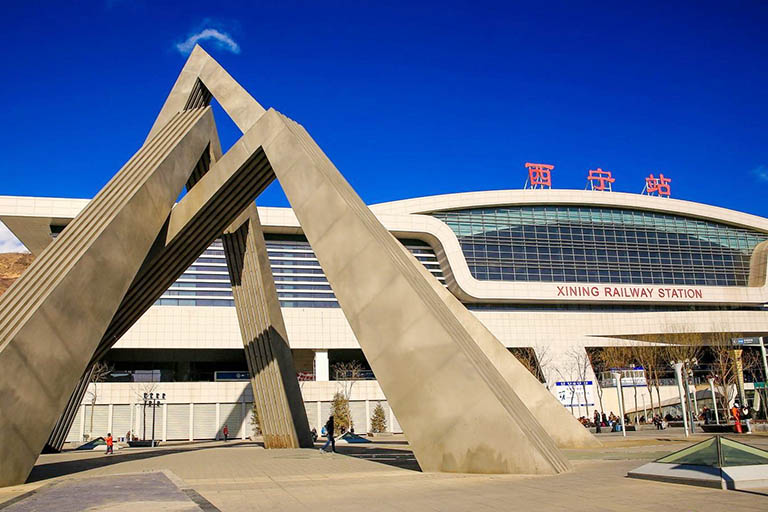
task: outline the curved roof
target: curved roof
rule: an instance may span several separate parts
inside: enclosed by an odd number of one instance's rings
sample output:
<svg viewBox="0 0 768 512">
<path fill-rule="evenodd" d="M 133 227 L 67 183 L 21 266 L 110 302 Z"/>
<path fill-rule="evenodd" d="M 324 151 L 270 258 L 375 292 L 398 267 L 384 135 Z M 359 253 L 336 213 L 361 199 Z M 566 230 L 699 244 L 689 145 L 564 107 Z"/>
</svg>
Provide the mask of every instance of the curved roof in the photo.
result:
<svg viewBox="0 0 768 512">
<path fill-rule="evenodd" d="M 563 296 L 562 291 L 566 286 L 585 287 L 585 283 L 530 282 L 516 281 L 479 281 L 472 276 L 455 233 L 444 222 L 428 214 L 440 211 L 519 205 L 557 205 L 590 206 L 640 210 L 685 216 L 759 231 L 768 234 L 768 219 L 732 210 L 689 201 L 627 193 L 554 189 L 538 190 L 501 190 L 438 195 L 376 204 L 369 206 L 385 227 L 397 236 L 424 240 L 434 247 L 450 290 L 465 302 L 636 303 L 672 303 L 747 304 L 758 305 L 768 303 L 768 242 L 763 242 L 754 252 L 749 286 L 679 286 L 645 285 L 641 287 L 649 290 L 650 297 L 631 295 L 633 285 L 588 284 L 589 288 L 599 288 L 599 296 Z M 87 200 L 9 197 L 0 196 L 0 217 L 34 254 L 50 242 L 50 224 L 72 218 L 87 204 Z M 302 230 L 291 208 L 258 207 L 265 232 L 301 234 Z"/>
<path fill-rule="evenodd" d="M 629 193 L 582 190 L 552 189 L 483 191 L 448 194 L 422 197 L 375 204 L 369 207 L 375 214 L 427 214 L 440 211 L 515 205 L 563 205 L 596 206 L 642 210 L 673 214 L 708 220 L 761 231 L 768 233 L 768 218 L 761 217 L 728 209 L 685 200 Z"/>
</svg>

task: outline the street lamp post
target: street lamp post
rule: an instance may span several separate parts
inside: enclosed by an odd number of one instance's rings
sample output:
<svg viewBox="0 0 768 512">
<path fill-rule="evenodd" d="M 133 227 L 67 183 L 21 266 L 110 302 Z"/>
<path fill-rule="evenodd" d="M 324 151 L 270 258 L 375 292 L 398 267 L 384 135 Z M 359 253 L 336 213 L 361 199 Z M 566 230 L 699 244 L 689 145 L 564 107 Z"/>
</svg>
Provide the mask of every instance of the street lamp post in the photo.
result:
<svg viewBox="0 0 768 512">
<path fill-rule="evenodd" d="M 674 368 L 680 403 L 682 411 L 682 416 L 684 425 L 685 437 L 689 437 L 688 421 L 683 388 L 682 381 L 682 376 L 683 362 L 678 362 L 672 361 L 671 364 Z"/>
<path fill-rule="evenodd" d="M 714 384 L 715 378 L 711 376 L 707 378 L 708 380 L 710 388 L 711 397 L 713 402 L 713 408 L 714 410 L 716 423 L 719 424 L 719 420 L 718 405 L 716 399 Z"/>
<path fill-rule="evenodd" d="M 155 448 L 155 430 L 156 408 L 162 405 L 161 401 L 166 399 L 166 393 L 144 393 L 144 411 L 146 411 L 146 408 L 148 406 L 152 408 L 152 435 L 151 446 Z M 145 419 L 146 417 L 146 412 L 145 413 Z"/>
<path fill-rule="evenodd" d="M 626 438 L 626 428 L 624 416 L 623 391 L 621 381 L 621 373 L 615 372 L 611 374 L 617 383 L 617 392 L 618 396 L 619 406 L 620 419 L 622 427 L 622 435 Z"/>
</svg>

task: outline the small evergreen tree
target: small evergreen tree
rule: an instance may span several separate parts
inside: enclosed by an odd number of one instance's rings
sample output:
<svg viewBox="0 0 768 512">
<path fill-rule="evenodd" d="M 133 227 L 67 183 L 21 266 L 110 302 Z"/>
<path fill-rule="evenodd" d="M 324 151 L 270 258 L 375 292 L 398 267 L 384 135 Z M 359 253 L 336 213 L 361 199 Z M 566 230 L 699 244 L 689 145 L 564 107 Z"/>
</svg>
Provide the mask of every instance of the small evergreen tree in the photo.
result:
<svg viewBox="0 0 768 512">
<path fill-rule="evenodd" d="M 335 435 L 339 435 L 344 433 L 349 430 L 352 425 L 350 406 L 347 397 L 340 391 L 335 393 L 331 403 L 331 413 L 334 417 Z"/>
<path fill-rule="evenodd" d="M 385 432 L 387 427 L 386 422 L 385 412 L 380 402 L 379 402 L 374 409 L 371 419 L 371 429 L 372 433 L 378 433 Z"/>
</svg>

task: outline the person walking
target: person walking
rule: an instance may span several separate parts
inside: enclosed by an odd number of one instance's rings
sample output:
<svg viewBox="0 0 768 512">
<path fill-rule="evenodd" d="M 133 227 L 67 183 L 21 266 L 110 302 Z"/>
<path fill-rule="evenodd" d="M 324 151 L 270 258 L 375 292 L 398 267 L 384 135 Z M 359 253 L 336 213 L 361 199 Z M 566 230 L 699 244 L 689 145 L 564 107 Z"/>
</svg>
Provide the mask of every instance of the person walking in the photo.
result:
<svg viewBox="0 0 768 512">
<path fill-rule="evenodd" d="M 225 442 L 229 441 L 228 440 L 228 438 L 229 432 L 227 424 L 224 424 L 222 431 L 223 437 Z"/>
<path fill-rule="evenodd" d="M 325 452 L 327 447 L 330 445 L 331 447 L 331 451 L 335 453 L 334 425 L 334 416 L 330 415 L 328 420 L 325 425 L 327 440 L 324 446 L 320 450 L 320 452 Z"/>
<path fill-rule="evenodd" d="M 596 434 L 602 433 L 601 432 L 601 420 L 599 412 L 596 409 L 594 412 L 594 422 L 596 430 Z"/>
<path fill-rule="evenodd" d="M 751 425 L 752 414 L 751 413 L 752 409 L 748 401 L 744 406 L 741 411 L 742 415 L 741 416 L 745 421 L 745 426 L 746 434 L 752 434 Z"/>
<path fill-rule="evenodd" d="M 739 402 L 735 402 L 731 410 L 731 413 L 733 417 L 735 422 L 734 426 L 735 432 L 740 434 L 742 433 L 741 416 L 741 408 Z"/>
<path fill-rule="evenodd" d="M 113 438 L 111 433 L 108 433 L 106 439 L 105 438 L 106 444 L 106 454 L 113 454 Z"/>
</svg>

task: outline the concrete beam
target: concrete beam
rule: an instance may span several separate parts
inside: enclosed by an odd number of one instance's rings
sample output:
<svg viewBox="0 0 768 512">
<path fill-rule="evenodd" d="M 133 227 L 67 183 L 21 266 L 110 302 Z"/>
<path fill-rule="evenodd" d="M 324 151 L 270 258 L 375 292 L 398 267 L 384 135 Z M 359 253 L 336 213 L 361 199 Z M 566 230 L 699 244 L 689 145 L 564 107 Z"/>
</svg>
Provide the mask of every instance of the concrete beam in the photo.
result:
<svg viewBox="0 0 768 512">
<path fill-rule="evenodd" d="M 239 219 L 226 230 L 222 238 L 239 323 L 250 373 L 255 405 L 266 448 L 311 448 L 313 444 L 285 327 L 256 206 L 252 203 Z"/>
<path fill-rule="evenodd" d="M 384 228 L 302 127 L 282 116 L 285 126 L 264 149 L 281 185 L 392 408 L 405 431 L 419 463 L 425 471 L 485 473 L 526 473 L 551 474 L 568 470 L 570 465 L 548 434 L 474 339 L 471 330 L 446 304 L 405 253 L 397 240 Z"/>
<path fill-rule="evenodd" d="M 0 486 L 19 484 L 25 480 L 90 360 L 126 292 L 167 219 L 175 200 L 209 142 L 213 128 L 213 118 L 209 107 L 177 113 L 145 144 L 62 232 L 56 242 L 48 246 L 27 270 L 0 299 L 0 440 Z"/>
</svg>

